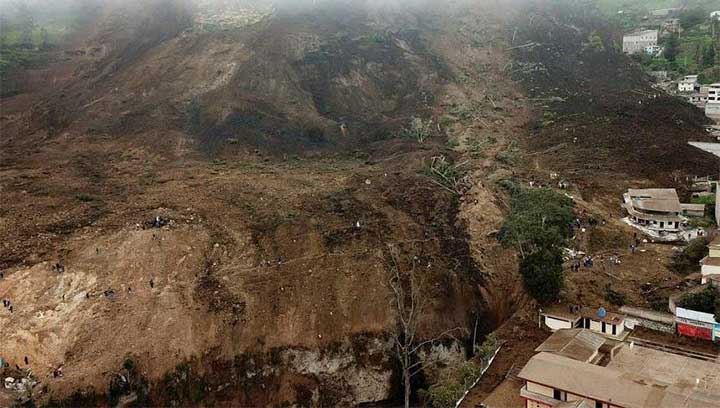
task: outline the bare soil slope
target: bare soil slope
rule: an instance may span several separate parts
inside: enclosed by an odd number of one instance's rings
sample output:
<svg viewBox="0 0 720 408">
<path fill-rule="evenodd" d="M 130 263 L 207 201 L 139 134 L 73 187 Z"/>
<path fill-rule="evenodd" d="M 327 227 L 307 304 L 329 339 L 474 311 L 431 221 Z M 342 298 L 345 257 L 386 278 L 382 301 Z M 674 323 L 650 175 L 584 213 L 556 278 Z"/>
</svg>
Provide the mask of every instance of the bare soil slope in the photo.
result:
<svg viewBox="0 0 720 408">
<path fill-rule="evenodd" d="M 0 297 L 12 301 L 13 311 L 0 310 L 0 335 L 7 340 L 1 357 L 28 370 L 41 382 L 35 397 L 47 402 L 50 397 L 71 406 L 115 403 L 119 395 L 135 395 L 154 403 L 260 405 L 288 402 L 328 405 L 375 401 L 393 397 L 394 362 L 388 337 L 396 324 L 388 283 L 387 247 L 400 248 L 403 268 L 421 264 L 430 301 L 421 326 L 423 338 L 454 327 L 467 328 L 459 338 L 465 341 L 478 321 L 481 335 L 511 314 L 523 297 L 519 289 L 513 253 L 497 244 L 492 234 L 502 223 L 501 203 L 497 199 L 492 175 L 506 170 L 494 161 L 494 152 L 508 145 L 514 128 L 523 127 L 528 115 L 516 102 L 517 89 L 503 91 L 496 83 L 507 55 L 497 43 L 478 45 L 477 38 L 496 36 L 498 25 L 464 32 L 449 24 L 452 18 L 465 17 L 464 29 L 491 21 L 483 6 L 458 10 L 453 17 L 444 10 L 389 14 L 361 7 L 312 13 L 282 9 L 258 23 L 222 32 L 189 30 L 191 13 L 181 3 L 156 1 L 146 11 L 128 4 L 107 6 L 86 44 L 75 44 L 49 72 L 58 75 L 51 88 L 41 88 L 42 72 L 25 73 L 37 85 L 24 94 L 2 100 L 3 137 L 0 141 L 0 269 Z M 468 137 L 480 131 L 496 133 L 497 144 L 467 163 L 469 191 L 462 198 L 427 175 L 429 163 L 440 155 L 457 164 L 468 152 Z M 397 136 L 413 115 L 435 120 L 426 143 Z M 117 374 L 129 358 L 138 369 L 130 386 L 117 388 Z M 452 128 L 439 120 L 462 105 L 473 106 L 476 115 L 457 117 Z M 152 228 L 151 221 L 158 216 L 171 222 L 161 228 Z M 458 143 L 455 151 L 446 142 L 446 133 Z M 62 365 L 63 378 L 50 375 Z"/>
</svg>

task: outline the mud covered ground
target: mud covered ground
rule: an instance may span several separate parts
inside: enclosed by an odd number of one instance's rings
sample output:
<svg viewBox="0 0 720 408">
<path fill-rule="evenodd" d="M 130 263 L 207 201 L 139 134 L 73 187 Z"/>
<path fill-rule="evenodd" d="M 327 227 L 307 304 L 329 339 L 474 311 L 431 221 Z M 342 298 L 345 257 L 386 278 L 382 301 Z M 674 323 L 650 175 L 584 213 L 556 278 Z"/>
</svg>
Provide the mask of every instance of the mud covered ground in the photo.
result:
<svg viewBox="0 0 720 408">
<path fill-rule="evenodd" d="M 504 59 L 498 25 L 490 26 L 483 8 L 404 16 L 394 21 L 353 11 L 348 18 L 287 15 L 230 33 L 183 32 L 183 12 L 147 13 L 146 20 L 135 20 L 129 7 L 90 28 L 92 40 L 73 43 L 47 68 L 25 72 L 25 92 L 2 100 L 3 137 L 0 141 L 0 269 L 0 296 L 12 301 L 14 311 L 0 310 L 4 345 L 1 357 L 31 372 L 41 382 L 33 396 L 45 404 L 51 400 L 72 406 L 115 403 L 118 397 L 186 405 L 200 400 L 219 405 L 262 405 L 286 402 L 346 404 L 392 398 L 397 382 L 388 337 L 395 323 L 386 257 L 390 245 L 401 250 L 401 268 L 421 264 L 430 303 L 421 323 L 422 338 L 453 328 L 463 328 L 460 340 L 466 342 L 477 323 L 480 335 L 494 328 L 526 300 L 518 286 L 514 253 L 498 245 L 492 234 L 502 223 L 502 198 L 492 180 L 513 171 L 495 159 L 527 121 L 527 112 L 516 101 L 517 89 L 497 86 Z M 440 157 L 464 167 L 461 195 L 429 176 L 429 164 Z M 434 121 L 424 144 L 401 134 L 413 115 Z M 474 147 L 490 133 L 495 141 L 479 151 Z M 156 216 L 169 222 L 160 228 L 151 227 Z M 118 373 L 135 380 L 119 384 Z M 51 374 L 62 366 L 62 378 Z M 450 21 L 463 20 L 459 30 Z"/>
</svg>

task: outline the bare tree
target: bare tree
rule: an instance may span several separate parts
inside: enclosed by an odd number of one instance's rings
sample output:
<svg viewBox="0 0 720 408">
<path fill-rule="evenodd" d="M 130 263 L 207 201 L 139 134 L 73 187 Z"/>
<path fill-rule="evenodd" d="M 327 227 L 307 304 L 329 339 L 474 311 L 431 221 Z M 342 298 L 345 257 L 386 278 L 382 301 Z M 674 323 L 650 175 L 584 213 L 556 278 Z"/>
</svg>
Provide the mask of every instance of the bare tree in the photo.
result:
<svg viewBox="0 0 720 408">
<path fill-rule="evenodd" d="M 462 329 L 458 327 L 448 330 L 431 339 L 419 342 L 417 336 L 420 319 L 425 310 L 427 298 L 424 292 L 424 277 L 417 272 L 417 257 L 413 257 L 411 269 L 403 273 L 400 266 L 399 256 L 395 247 L 389 246 L 389 259 L 391 274 L 389 285 L 393 292 L 394 298 L 392 302 L 397 312 L 397 325 L 393 337 L 396 354 L 401 366 L 404 390 L 404 408 L 409 408 L 411 392 L 411 379 L 429 365 L 438 361 L 423 361 L 418 358 L 418 353 L 423 347 L 435 343 L 444 338 L 451 337 L 452 333 Z"/>
</svg>

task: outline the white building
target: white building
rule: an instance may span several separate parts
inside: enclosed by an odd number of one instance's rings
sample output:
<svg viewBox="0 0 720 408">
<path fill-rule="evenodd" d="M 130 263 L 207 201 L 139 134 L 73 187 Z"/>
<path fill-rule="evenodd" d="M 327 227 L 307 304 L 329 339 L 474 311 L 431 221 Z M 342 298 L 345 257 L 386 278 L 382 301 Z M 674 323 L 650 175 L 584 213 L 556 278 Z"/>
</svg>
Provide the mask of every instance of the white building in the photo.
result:
<svg viewBox="0 0 720 408">
<path fill-rule="evenodd" d="M 708 89 L 708 103 L 716 103 L 720 102 L 720 83 L 713 83 L 707 87 Z"/>
<path fill-rule="evenodd" d="M 706 408 L 717 407 L 720 399 L 720 390 L 717 385 L 718 365 L 715 361 L 706 361 L 684 355 L 621 342 L 607 341 L 603 344 L 591 333 L 577 333 L 576 329 L 553 334 L 537 349 L 538 353 L 530 359 L 517 376 L 524 382 L 520 392 L 524 408 Z"/>
<path fill-rule="evenodd" d="M 699 262 L 701 263 L 702 284 L 709 283 L 711 276 L 715 275 L 720 276 L 720 236 L 718 236 L 708 245 L 709 255 Z"/>
<path fill-rule="evenodd" d="M 625 317 L 619 314 L 606 311 L 602 308 L 595 310 L 587 308 L 581 308 L 577 310 L 564 309 L 561 307 L 552 307 L 545 311 L 541 311 L 540 316 L 541 321 L 549 330 L 554 331 L 565 329 L 583 328 L 610 338 L 617 339 L 621 339 L 625 337 Z"/>
<path fill-rule="evenodd" d="M 681 204 L 675 189 L 629 189 L 624 196 L 624 206 L 629 216 L 631 222 L 646 229 L 655 231 L 659 233 L 668 232 L 676 232 L 680 231 L 683 221 Z"/>
<path fill-rule="evenodd" d="M 705 107 L 705 113 L 707 117 L 714 118 L 720 118 L 720 83 L 714 83 L 708 86 L 708 98 L 707 103 Z"/>
<path fill-rule="evenodd" d="M 632 54 L 643 52 L 647 46 L 648 47 L 657 46 L 658 38 L 658 30 L 643 30 L 630 33 L 623 36 L 623 53 Z"/>
<path fill-rule="evenodd" d="M 681 81 L 678 82 L 678 92 L 694 92 L 699 85 L 698 80 L 698 75 L 689 75 L 684 77 Z"/>
</svg>

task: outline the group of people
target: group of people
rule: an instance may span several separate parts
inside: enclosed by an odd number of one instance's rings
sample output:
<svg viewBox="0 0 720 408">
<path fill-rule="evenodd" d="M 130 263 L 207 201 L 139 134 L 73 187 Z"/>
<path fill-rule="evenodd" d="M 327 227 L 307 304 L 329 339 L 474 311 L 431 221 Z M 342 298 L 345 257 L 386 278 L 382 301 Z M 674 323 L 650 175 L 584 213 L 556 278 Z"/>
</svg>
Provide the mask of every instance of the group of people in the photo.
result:
<svg viewBox="0 0 720 408">
<path fill-rule="evenodd" d="M 3 299 L 3 307 L 4 307 L 9 310 L 10 313 L 13 313 L 13 306 L 10 300 L 8 299 Z"/>
</svg>

